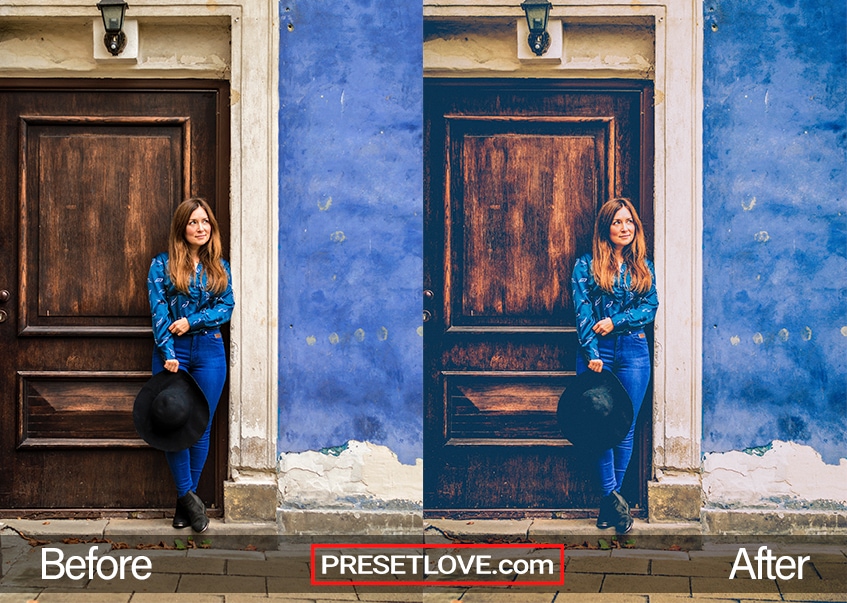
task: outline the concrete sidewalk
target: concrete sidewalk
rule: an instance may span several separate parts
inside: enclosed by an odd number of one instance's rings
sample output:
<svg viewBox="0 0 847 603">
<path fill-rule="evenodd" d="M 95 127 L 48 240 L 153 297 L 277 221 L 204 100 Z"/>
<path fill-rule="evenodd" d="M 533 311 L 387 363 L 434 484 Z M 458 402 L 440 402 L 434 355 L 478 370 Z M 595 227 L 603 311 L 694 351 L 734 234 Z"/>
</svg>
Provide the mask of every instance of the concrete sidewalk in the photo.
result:
<svg viewBox="0 0 847 603">
<path fill-rule="evenodd" d="M 171 528 L 166 520 L 103 519 L 99 520 L 3 520 L 0 524 L 2 543 L 2 576 L 0 580 L 0 603 L 150 603 L 154 602 L 213 603 L 258 603 L 262 601 L 359 601 L 382 603 L 421 601 L 428 603 L 678 603 L 682 601 L 708 603 L 781 601 L 847 603 L 847 543 L 812 547 L 803 580 L 727 580 L 740 545 L 716 544 L 689 550 L 649 548 L 650 542 L 675 540 L 693 545 L 699 535 L 696 525 L 650 525 L 639 521 L 624 545 L 611 540 L 612 533 L 598 531 L 586 520 L 456 521 L 425 521 L 427 544 L 464 542 L 565 543 L 565 585 L 529 587 L 516 582 L 507 587 L 478 586 L 416 587 L 337 586 L 316 588 L 311 584 L 308 553 L 310 538 L 280 541 L 276 524 L 226 524 L 216 519 L 202 536 Z M 46 547 L 60 547 L 64 555 L 84 557 L 95 546 L 97 556 L 129 557 L 144 556 L 152 560 L 151 578 L 141 583 L 100 578 L 42 580 L 44 553 Z"/>
</svg>

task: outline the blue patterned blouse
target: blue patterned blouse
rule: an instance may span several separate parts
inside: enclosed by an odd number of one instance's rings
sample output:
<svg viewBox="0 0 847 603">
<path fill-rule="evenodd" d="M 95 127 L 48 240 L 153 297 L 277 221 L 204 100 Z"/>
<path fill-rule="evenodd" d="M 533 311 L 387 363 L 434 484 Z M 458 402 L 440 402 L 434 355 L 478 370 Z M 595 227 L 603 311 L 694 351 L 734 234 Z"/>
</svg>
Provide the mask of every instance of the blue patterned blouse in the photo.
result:
<svg viewBox="0 0 847 603">
<path fill-rule="evenodd" d="M 217 328 L 230 320 L 234 306 L 231 271 L 228 261 L 221 259 L 228 277 L 227 288 L 220 294 L 215 294 L 205 290 L 206 278 L 201 266 L 197 267 L 195 275 L 190 281 L 188 294 L 178 291 L 172 283 L 169 274 L 167 253 L 161 253 L 153 258 L 148 274 L 147 285 L 152 317 L 152 323 L 155 345 L 164 360 L 175 359 L 173 336 L 168 330 L 169 325 L 181 318 L 187 318 L 190 326 L 189 332 L 207 328 Z"/>
<path fill-rule="evenodd" d="M 576 261 L 571 281 L 576 317 L 576 326 L 580 348 L 588 361 L 600 358 L 597 340 L 598 336 L 591 328 L 603 318 L 611 318 L 614 325 L 613 334 L 622 333 L 641 328 L 654 321 L 659 302 L 655 284 L 656 280 L 654 267 L 652 261 L 646 260 L 652 277 L 651 288 L 644 294 L 630 290 L 631 277 L 626 271 L 626 266 L 622 264 L 620 276 L 616 279 L 611 293 L 600 288 L 595 281 L 592 269 L 592 254 L 585 254 Z"/>
</svg>

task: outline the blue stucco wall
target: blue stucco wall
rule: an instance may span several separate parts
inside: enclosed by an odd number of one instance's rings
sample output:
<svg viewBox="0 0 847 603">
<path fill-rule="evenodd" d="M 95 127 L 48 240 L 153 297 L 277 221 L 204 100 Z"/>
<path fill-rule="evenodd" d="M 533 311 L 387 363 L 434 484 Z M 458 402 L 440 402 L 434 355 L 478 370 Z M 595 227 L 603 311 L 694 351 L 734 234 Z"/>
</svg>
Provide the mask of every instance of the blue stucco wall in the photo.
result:
<svg viewBox="0 0 847 603">
<path fill-rule="evenodd" d="M 422 11 L 419 3 L 366 0 L 296 0 L 280 3 L 280 381 L 279 452 L 296 452 L 339 446 L 352 439 L 388 446 L 406 464 L 422 456 L 422 339 L 421 335 L 422 227 Z"/>
<path fill-rule="evenodd" d="M 703 364 L 704 452 L 751 448 L 782 440 L 811 445 L 830 463 L 847 456 L 847 224 L 845 198 L 847 187 L 847 8 L 843 0 L 780 0 L 751 2 L 746 0 L 704 1 L 704 353 Z"/>
</svg>

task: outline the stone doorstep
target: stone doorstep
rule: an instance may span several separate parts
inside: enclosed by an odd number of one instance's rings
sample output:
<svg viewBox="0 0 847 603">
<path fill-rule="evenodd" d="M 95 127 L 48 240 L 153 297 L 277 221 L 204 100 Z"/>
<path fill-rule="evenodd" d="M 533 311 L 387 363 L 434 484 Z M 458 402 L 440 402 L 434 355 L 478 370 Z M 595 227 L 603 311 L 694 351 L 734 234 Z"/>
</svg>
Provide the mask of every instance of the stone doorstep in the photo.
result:
<svg viewBox="0 0 847 603">
<path fill-rule="evenodd" d="M 613 530 L 599 530 L 590 519 L 557 519 L 475 520 L 423 519 L 420 513 L 408 511 L 340 509 L 315 509 L 303 510 L 278 508 L 276 522 L 229 522 L 219 519 L 211 519 L 208 534 L 235 536 L 245 535 L 256 536 L 386 535 L 413 536 L 420 534 L 435 538 L 440 532 L 451 537 L 466 538 L 500 536 L 507 538 L 529 538 L 540 543 L 550 538 L 559 540 L 589 536 L 608 539 L 614 536 Z M 689 537 L 706 537 L 713 543 L 723 542 L 730 547 L 754 535 L 754 540 L 773 535 L 775 545 L 790 534 L 802 535 L 809 530 L 813 536 L 831 537 L 835 546 L 840 541 L 845 552 L 844 538 L 847 534 L 847 512 L 824 513 L 795 511 L 739 510 L 704 510 L 702 522 L 652 523 L 636 518 L 632 532 L 623 537 L 639 539 L 677 537 L 683 542 Z M 33 537 L 60 534 L 73 537 L 106 537 L 110 535 L 156 535 L 175 536 L 186 535 L 190 530 L 176 530 L 171 527 L 169 518 L 147 519 L 105 518 L 101 519 L 47 520 L 5 519 L 0 522 L 0 530 L 7 526 Z M 779 533 L 770 531 L 777 525 L 791 530 Z M 709 529 L 710 526 L 728 528 L 724 530 Z"/>
<path fill-rule="evenodd" d="M 614 530 L 601 530 L 596 527 L 593 520 L 581 519 L 565 520 L 547 519 L 495 520 L 461 520 L 433 519 L 424 522 L 427 542 L 437 542 L 440 536 L 446 542 L 453 538 L 468 542 L 489 542 L 498 538 L 506 542 L 529 541 L 550 544 L 565 544 L 569 554 L 573 551 L 595 548 L 601 540 L 611 544 L 614 555 L 635 553 L 626 553 L 612 542 L 631 542 L 635 550 L 648 551 L 664 551 L 670 555 L 675 552 L 667 549 L 692 550 L 702 547 L 702 534 L 698 522 L 649 523 L 636 518 L 632 531 L 625 535 L 616 535 Z"/>
<path fill-rule="evenodd" d="M 583 538 L 587 536 L 609 539 L 615 535 L 614 530 L 600 530 L 595 525 L 594 520 L 584 519 L 530 519 L 511 520 L 467 520 L 433 519 L 424 521 L 424 527 L 429 531 L 440 531 L 448 535 L 471 538 L 475 536 L 489 537 L 493 535 L 507 537 L 525 537 L 540 541 L 549 538 L 567 539 L 569 537 Z M 633 530 L 620 538 L 639 537 L 701 537 L 702 533 L 699 522 L 649 523 L 640 519 L 635 519 Z"/>
<path fill-rule="evenodd" d="M 143 544 L 155 545 L 164 542 L 171 546 L 178 539 L 184 542 L 192 541 L 198 543 L 208 540 L 215 549 L 244 549 L 250 547 L 276 549 L 278 545 L 278 533 L 275 523 L 227 523 L 219 519 L 210 519 L 209 529 L 199 535 L 189 528 L 178 530 L 170 526 L 170 519 L 125 519 L 111 518 L 94 520 L 42 520 L 8 519 L 3 521 L 4 529 L 0 530 L 4 536 L 18 534 L 39 540 L 75 538 L 83 542 L 96 539 L 110 540 L 133 547 Z"/>
</svg>

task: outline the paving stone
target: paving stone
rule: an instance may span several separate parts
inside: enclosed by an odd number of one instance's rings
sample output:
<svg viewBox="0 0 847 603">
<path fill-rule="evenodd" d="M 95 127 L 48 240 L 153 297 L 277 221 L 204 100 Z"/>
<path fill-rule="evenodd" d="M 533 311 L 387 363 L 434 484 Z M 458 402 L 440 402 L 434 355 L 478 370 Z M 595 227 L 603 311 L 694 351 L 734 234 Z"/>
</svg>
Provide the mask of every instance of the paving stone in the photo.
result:
<svg viewBox="0 0 847 603">
<path fill-rule="evenodd" d="M 748 599 L 765 600 L 779 600 L 779 592 L 776 582 L 772 580 L 754 580 L 746 578 L 729 580 L 725 579 L 702 577 L 691 577 L 692 588 L 691 592 L 697 595 L 714 594 L 720 594 L 724 596 L 731 594 Z"/>
<path fill-rule="evenodd" d="M 202 575 L 182 575 L 178 585 L 177 592 L 186 593 L 266 593 L 266 578 L 262 577 L 244 576 Z"/>
<path fill-rule="evenodd" d="M 302 598 L 306 596 L 314 600 L 320 599 L 325 600 L 357 600 L 357 595 L 352 583 L 349 587 L 345 586 L 327 586 L 317 587 L 313 586 L 308 578 L 286 578 L 268 577 L 267 582 L 267 592 L 281 598 Z"/>
<path fill-rule="evenodd" d="M 172 557 L 151 557 L 154 573 L 201 574 L 205 574 L 224 575 L 227 562 L 225 558 L 217 557 L 198 557 L 174 556 Z"/>
<path fill-rule="evenodd" d="M 433 588 L 428 587 L 424 589 L 422 601 L 424 603 L 438 603 L 442 601 L 449 602 L 460 600 L 468 589 L 463 587 L 455 587 Z"/>
<path fill-rule="evenodd" d="M 46 590 L 39 595 L 37 599 L 37 603 L 128 603 L 131 597 L 131 593 L 105 593 L 83 592 L 79 593 L 59 592 L 53 592 Z"/>
<path fill-rule="evenodd" d="M 815 569 L 822 579 L 837 581 L 847 581 L 847 563 L 821 563 L 813 560 L 813 564 Z"/>
<path fill-rule="evenodd" d="M 688 552 L 689 557 L 691 560 L 704 559 L 708 559 L 720 561 L 724 561 L 730 563 L 734 562 L 738 553 L 738 548 L 736 548 L 731 551 L 721 550 L 693 550 Z"/>
<path fill-rule="evenodd" d="M 18 589 L 6 591 L 0 586 L 0 603 L 26 603 L 27 601 L 34 600 L 37 595 L 40 592 L 36 590 L 30 591 L 22 591 Z"/>
<path fill-rule="evenodd" d="M 481 588 L 479 590 L 472 588 L 461 598 L 461 603 L 552 603 L 556 596 L 556 592 L 525 592 L 501 589 L 499 590 L 492 590 Z"/>
<path fill-rule="evenodd" d="M 97 578 L 89 582 L 85 591 L 92 592 L 104 591 L 113 592 L 163 593 L 175 593 L 180 579 L 180 574 L 170 574 L 156 573 L 144 580 L 136 580 L 132 579 L 124 580 L 101 580 Z"/>
<path fill-rule="evenodd" d="M 638 574 L 648 575 L 650 560 L 642 558 L 628 558 L 578 557 L 567 560 L 566 571 L 566 577 L 569 572 L 583 573 Z"/>
<path fill-rule="evenodd" d="M 603 579 L 603 574 L 585 574 L 569 572 L 566 571 L 564 585 L 558 587 L 560 593 L 580 593 L 584 594 L 599 593 Z"/>
<path fill-rule="evenodd" d="M 351 596 L 329 593 L 270 593 L 266 599 L 259 599 L 259 601 L 265 601 L 269 600 L 276 601 L 283 603 L 294 603 L 302 601 L 322 602 L 335 603 L 356 600 L 355 593 Z"/>
<path fill-rule="evenodd" d="M 644 595 L 608 594 L 591 594 L 559 593 L 556 598 L 555 603 L 648 603 L 648 597 Z"/>
<path fill-rule="evenodd" d="M 150 594 L 134 594 L 130 603 L 224 603 L 225 599 L 224 595 L 189 593 L 168 593 L 164 599 L 162 594 L 148 593 Z"/>
<path fill-rule="evenodd" d="M 376 588 L 367 590 L 357 587 L 356 589 L 359 601 L 378 603 L 422 603 L 423 599 L 423 588 L 407 587 L 404 592 L 400 592 L 400 588 L 393 592 L 390 587 L 379 589 Z"/>
<path fill-rule="evenodd" d="M 686 593 L 690 593 L 690 579 L 686 577 L 649 576 L 633 575 L 618 575 L 608 574 L 604 578 L 600 593 Z"/>
<path fill-rule="evenodd" d="M 315 599 L 303 598 L 298 599 L 290 598 L 281 598 L 274 594 L 268 595 L 236 594 L 225 595 L 225 603 L 267 603 L 273 601 L 277 601 L 287 603 L 315 603 Z M 304 593 L 303 597 L 307 597 Z"/>
<path fill-rule="evenodd" d="M 654 559 L 651 564 L 651 575 L 657 575 L 722 578 L 720 579 L 728 579 L 732 568 L 732 564 L 728 562 L 720 560 L 711 560 L 707 558 L 686 561 L 663 559 Z"/>
<path fill-rule="evenodd" d="M 807 603 L 847 603 L 847 593 L 783 593 L 783 601 Z"/>
<path fill-rule="evenodd" d="M 726 598 L 722 596 L 718 596 L 712 597 L 708 595 L 703 596 L 695 595 L 662 593 L 660 594 L 653 594 L 649 595 L 649 603 L 738 603 L 738 598 Z"/>
<path fill-rule="evenodd" d="M 228 560 L 225 573 L 232 575 L 264 576 L 286 578 L 310 578 L 310 569 L 307 563 L 298 559 L 275 558 L 263 560 L 241 559 Z"/>
<path fill-rule="evenodd" d="M 794 556 L 801 555 L 811 555 L 815 559 L 819 558 L 823 561 L 836 561 L 843 562 L 847 561 L 847 554 L 842 545 L 833 545 L 817 543 L 790 543 L 786 544 L 776 544 L 770 547 L 777 555 L 789 555 Z M 828 537 L 835 537 L 834 535 Z"/>
<path fill-rule="evenodd" d="M 824 578 L 819 578 L 816 574 L 812 576 L 808 576 L 804 573 L 804 579 L 782 580 L 777 580 L 780 591 L 784 596 L 790 594 L 814 593 L 837 594 L 847 601 L 847 576 L 844 572 L 847 567 L 841 566 L 841 574 L 835 571 L 831 572 L 834 576 L 832 579 Z"/>
</svg>

